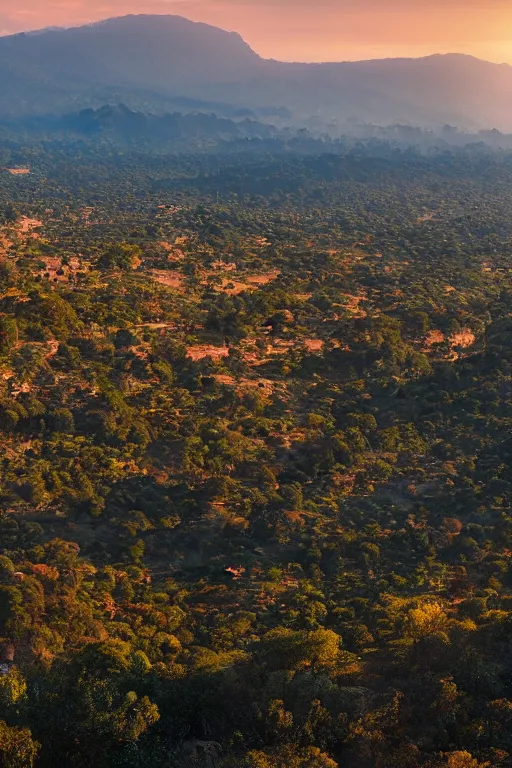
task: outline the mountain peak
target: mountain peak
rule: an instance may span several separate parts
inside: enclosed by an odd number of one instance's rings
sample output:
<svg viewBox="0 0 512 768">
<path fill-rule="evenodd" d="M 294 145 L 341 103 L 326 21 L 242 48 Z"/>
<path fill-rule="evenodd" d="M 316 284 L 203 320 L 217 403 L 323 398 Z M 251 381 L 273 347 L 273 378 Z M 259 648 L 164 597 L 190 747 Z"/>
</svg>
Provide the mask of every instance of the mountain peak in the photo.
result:
<svg viewBox="0 0 512 768">
<path fill-rule="evenodd" d="M 224 105 L 233 110 L 252 110 L 256 116 L 293 115 L 297 124 L 323 129 L 332 123 L 343 124 L 352 118 L 381 125 L 400 123 L 429 127 L 451 124 L 466 128 L 494 128 L 512 131 L 512 115 L 509 107 L 512 90 L 512 67 L 481 61 L 471 56 L 451 53 L 415 59 L 395 59 L 323 64 L 296 64 L 265 60 L 258 56 L 239 34 L 175 15 L 131 14 L 73 28 L 0 38 L 0 114 L 61 112 L 124 101 L 131 109 L 162 111 L 172 109 L 172 104 L 201 103 Z"/>
<path fill-rule="evenodd" d="M 227 35 L 240 40 L 249 48 L 248 44 L 244 42 L 242 37 L 238 32 L 226 30 L 216 26 L 203 22 L 192 20 L 177 14 L 142 14 L 128 14 L 121 16 L 111 17 L 90 23 L 82 27 L 95 28 L 106 28 L 133 29 L 139 32 L 151 30 L 163 31 L 168 31 L 173 29 L 186 30 L 207 30 L 209 33 L 219 35 Z M 76 29 L 80 27 L 73 27 Z"/>
<path fill-rule="evenodd" d="M 74 33 L 90 34 L 95 31 L 101 34 L 135 34 L 140 37 L 148 34 L 157 36 L 183 34 L 196 37 L 201 36 L 205 38 L 229 41 L 236 44 L 255 57 L 260 58 L 244 40 L 240 34 L 234 31 L 230 31 L 202 22 L 194 21 L 180 15 L 170 14 L 127 14 L 122 16 L 111 17 L 82 25 L 67 27 L 50 27 L 29 33 L 30 35 L 52 33 L 65 36 Z"/>
</svg>

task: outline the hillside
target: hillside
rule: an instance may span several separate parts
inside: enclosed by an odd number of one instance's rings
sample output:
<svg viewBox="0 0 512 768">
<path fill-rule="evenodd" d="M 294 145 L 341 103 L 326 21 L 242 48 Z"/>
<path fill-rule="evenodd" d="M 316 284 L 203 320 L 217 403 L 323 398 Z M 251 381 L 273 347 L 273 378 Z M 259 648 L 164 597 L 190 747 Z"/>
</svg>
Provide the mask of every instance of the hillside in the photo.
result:
<svg viewBox="0 0 512 768">
<path fill-rule="evenodd" d="M 354 119 L 386 125 L 397 122 L 437 126 L 450 123 L 469 128 L 494 128 L 512 130 L 510 100 L 512 93 L 512 67 L 493 64 L 461 55 L 435 56 L 414 60 L 403 59 L 332 64 L 290 64 L 262 59 L 236 34 L 174 16 L 126 16 L 82 27 L 0 37 L 0 116 L 56 112 L 100 106 L 107 102 L 122 102 L 135 109 L 171 109 L 177 102 L 198 105 L 208 102 L 219 115 L 230 109 L 254 110 L 257 116 L 283 114 L 285 120 L 322 128 L 330 125 L 333 132 L 342 130 L 335 124 Z"/>
<path fill-rule="evenodd" d="M 21 134 L 0 144 L 0 744 L 0 765 L 13 768 L 510 768 L 512 752 L 512 272 L 512 154 L 479 147 L 423 153 L 362 141 L 343 155 L 155 154 L 76 136 L 32 140 Z M 87 116 L 105 126 L 124 122 L 122 109 Z"/>
</svg>

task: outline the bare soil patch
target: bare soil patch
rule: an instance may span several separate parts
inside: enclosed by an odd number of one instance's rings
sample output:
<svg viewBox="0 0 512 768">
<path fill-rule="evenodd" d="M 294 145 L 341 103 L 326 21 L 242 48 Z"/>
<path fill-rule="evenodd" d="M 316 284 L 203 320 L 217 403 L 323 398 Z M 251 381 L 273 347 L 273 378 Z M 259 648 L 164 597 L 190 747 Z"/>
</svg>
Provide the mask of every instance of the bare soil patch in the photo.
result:
<svg viewBox="0 0 512 768">
<path fill-rule="evenodd" d="M 476 337 L 470 329 L 463 329 L 459 333 L 454 334 L 450 337 L 450 341 L 451 345 L 463 348 L 467 348 L 473 345 L 475 341 Z"/>
<path fill-rule="evenodd" d="M 227 357 L 229 354 L 229 348 L 226 346 L 218 347 L 211 345 L 196 345 L 187 347 L 187 356 L 194 361 L 197 361 L 209 357 L 216 359 Z"/>
<path fill-rule="evenodd" d="M 225 278 L 221 284 L 213 286 L 217 292 L 223 292 L 229 295 L 238 295 L 244 292 L 251 287 L 246 283 L 238 280 L 234 280 Z"/>
<path fill-rule="evenodd" d="M 286 353 L 290 349 L 296 345 L 296 341 L 277 340 L 272 344 L 267 345 L 266 352 L 267 355 L 278 355 Z"/>
<path fill-rule="evenodd" d="M 38 235 L 32 231 L 44 225 L 42 221 L 24 216 L 22 216 L 19 221 L 17 227 L 18 231 L 23 234 L 31 234 L 34 239 L 38 237 Z"/>
<path fill-rule="evenodd" d="M 154 269 L 149 271 L 149 274 L 152 279 L 161 284 L 176 289 L 181 289 L 184 279 L 182 274 L 176 271 L 158 270 Z"/>
<path fill-rule="evenodd" d="M 432 330 L 427 333 L 424 342 L 424 349 L 428 351 L 436 344 L 445 342 L 445 336 L 441 331 L 437 330 Z"/>
<path fill-rule="evenodd" d="M 452 349 L 452 355 L 448 358 L 454 360 L 458 359 L 458 354 L 455 350 L 456 347 L 465 349 L 471 347 L 474 343 L 476 339 L 475 335 L 470 329 L 466 328 L 456 333 L 451 335 L 448 339 L 450 346 Z M 430 351 L 433 346 L 438 343 L 442 343 L 447 340 L 445 336 L 440 330 L 432 330 L 426 335 L 424 342 L 424 351 Z"/>
<path fill-rule="evenodd" d="M 228 278 L 224 278 L 221 283 L 214 286 L 215 290 L 219 292 L 223 292 L 229 295 L 238 295 L 248 290 L 253 290 L 263 286 L 271 282 L 277 278 L 280 273 L 276 269 L 265 273 L 252 275 L 242 276 L 238 279 Z M 236 264 L 223 264 L 223 269 L 227 271 L 236 271 Z M 223 262 L 216 262 L 217 265 Z"/>
<path fill-rule="evenodd" d="M 308 352 L 312 352 L 312 353 L 321 351 L 324 345 L 324 341 L 321 339 L 315 339 L 309 338 L 311 339 L 304 339 L 303 343 Z"/>
<path fill-rule="evenodd" d="M 175 245 L 170 243 L 166 241 L 160 241 L 155 244 L 167 253 L 167 260 L 170 262 L 179 262 L 184 260 L 185 256 L 182 250 Z"/>
<path fill-rule="evenodd" d="M 268 272 L 260 274 L 254 275 L 250 275 L 244 278 L 249 285 L 261 286 L 265 285 L 275 280 L 281 273 L 277 270 L 273 270 Z"/>
<path fill-rule="evenodd" d="M 212 269 L 222 271 L 236 271 L 237 267 L 236 263 L 232 262 L 225 262 L 221 260 L 217 260 L 211 264 Z"/>
</svg>

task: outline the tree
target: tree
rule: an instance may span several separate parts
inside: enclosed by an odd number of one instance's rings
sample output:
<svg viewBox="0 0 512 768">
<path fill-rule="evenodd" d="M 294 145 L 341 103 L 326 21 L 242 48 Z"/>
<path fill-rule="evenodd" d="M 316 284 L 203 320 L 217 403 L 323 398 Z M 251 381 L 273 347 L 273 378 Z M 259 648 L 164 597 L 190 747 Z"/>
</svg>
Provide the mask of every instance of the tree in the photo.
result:
<svg viewBox="0 0 512 768">
<path fill-rule="evenodd" d="M 294 315 L 289 310 L 284 309 L 276 311 L 266 322 L 265 325 L 271 328 L 273 333 L 281 333 L 284 329 L 284 328 L 293 324 L 295 320 Z"/>
<path fill-rule="evenodd" d="M 74 432 L 75 426 L 72 412 L 66 408 L 56 408 L 53 414 L 53 423 L 55 431 L 70 434 Z"/>
<path fill-rule="evenodd" d="M 295 631 L 283 628 L 277 628 L 267 633 L 261 641 L 261 653 L 268 664 L 275 669 L 306 669 L 311 668 L 315 671 L 335 669 L 339 661 L 341 637 L 331 630 L 319 629 L 311 632 L 303 631 Z"/>
<path fill-rule="evenodd" d="M 114 344 L 116 349 L 121 349 L 135 345 L 140 342 L 137 337 L 130 330 L 126 329 L 119 329 L 115 335 Z"/>
<path fill-rule="evenodd" d="M 153 725 L 161 718 L 157 706 L 151 702 L 147 696 L 138 699 L 136 693 L 132 691 L 127 693 L 121 706 L 114 714 L 114 720 L 113 729 L 118 738 L 127 741 L 136 741 Z"/>
<path fill-rule="evenodd" d="M 17 221 L 18 215 L 14 206 L 12 203 L 8 203 L 0 207 L 0 224 L 6 224 L 8 225 L 13 224 Z"/>
<path fill-rule="evenodd" d="M 18 341 L 18 332 L 17 325 L 14 318 L 4 315 L 0 315 L 0 356 L 7 355 L 10 351 L 14 349 Z"/>
<path fill-rule="evenodd" d="M 118 243 L 108 247 L 98 260 L 98 266 L 103 269 L 113 269 L 128 270 L 136 268 L 140 262 L 142 251 L 139 246 L 127 243 Z"/>
<path fill-rule="evenodd" d="M 415 609 L 411 609 L 408 614 L 408 624 L 407 631 L 416 640 L 421 639 L 429 635 L 446 631 L 449 621 L 448 616 L 440 605 L 435 602 L 427 602 Z"/>
<path fill-rule="evenodd" d="M 253 751 L 249 753 L 242 764 L 243 768 L 338 768 L 338 763 L 315 747 L 301 749 L 293 745 L 287 745 L 273 751 Z"/>
<path fill-rule="evenodd" d="M 40 746 L 37 742 L 33 740 L 29 728 L 9 727 L 4 721 L 0 721 L 0 762 L 3 768 L 33 768 Z"/>
<path fill-rule="evenodd" d="M 447 760 L 446 764 L 447 768 L 490 768 L 490 762 L 481 763 L 476 759 L 467 751 L 455 751 L 447 755 Z"/>
</svg>

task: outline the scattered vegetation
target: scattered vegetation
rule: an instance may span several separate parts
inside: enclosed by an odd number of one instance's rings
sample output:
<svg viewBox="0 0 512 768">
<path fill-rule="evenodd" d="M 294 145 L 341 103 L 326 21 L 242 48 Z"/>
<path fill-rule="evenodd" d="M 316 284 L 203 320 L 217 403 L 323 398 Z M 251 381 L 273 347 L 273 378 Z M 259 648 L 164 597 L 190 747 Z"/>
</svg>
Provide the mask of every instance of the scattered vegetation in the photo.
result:
<svg viewBox="0 0 512 768">
<path fill-rule="evenodd" d="M 512 345 L 512 157 L 478 148 L 422 154 L 371 141 L 336 155 L 217 153 L 173 156 L 97 142 L 10 140 L 0 148 L 0 167 L 30 169 L 30 174 L 2 173 L 0 191 L 0 424 L 3 450 L 0 466 L 0 636 L 7 656 L 0 660 L 0 762 L 6 766 L 265 768 L 479 768 L 511 765 Z"/>
</svg>

